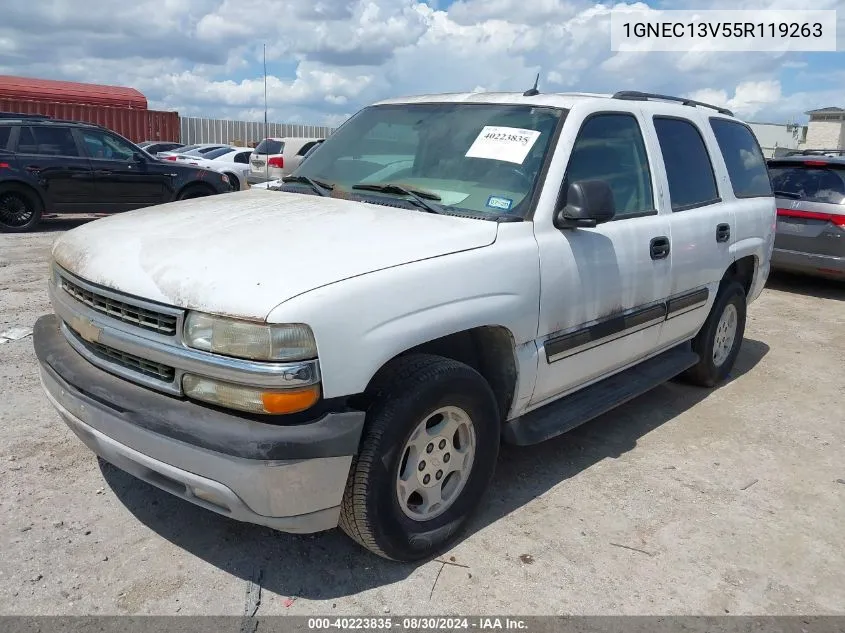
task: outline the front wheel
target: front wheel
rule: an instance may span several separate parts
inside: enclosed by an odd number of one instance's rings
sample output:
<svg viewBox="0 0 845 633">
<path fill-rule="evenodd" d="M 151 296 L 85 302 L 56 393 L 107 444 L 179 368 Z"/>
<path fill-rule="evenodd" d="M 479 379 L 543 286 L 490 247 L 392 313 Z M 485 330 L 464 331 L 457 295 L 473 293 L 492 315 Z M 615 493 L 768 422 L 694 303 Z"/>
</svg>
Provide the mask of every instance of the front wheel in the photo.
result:
<svg viewBox="0 0 845 633">
<path fill-rule="evenodd" d="M 738 282 L 730 282 L 721 288 L 710 314 L 693 342 L 693 350 L 701 357 L 697 364 L 685 372 L 684 377 L 690 382 L 699 386 L 712 387 L 725 379 L 731 370 L 739 353 L 744 335 L 746 320 L 746 296 L 744 288 Z"/>
<path fill-rule="evenodd" d="M 493 475 L 499 450 L 500 424 L 497 402 L 486 380 L 470 366 L 445 358 L 420 354 L 399 358 L 383 375 L 373 404 L 368 413 L 361 449 L 353 465 L 342 503 L 340 526 L 351 538 L 381 557 L 403 561 L 419 560 L 435 554 L 454 541 L 460 530 L 477 506 Z"/>
</svg>

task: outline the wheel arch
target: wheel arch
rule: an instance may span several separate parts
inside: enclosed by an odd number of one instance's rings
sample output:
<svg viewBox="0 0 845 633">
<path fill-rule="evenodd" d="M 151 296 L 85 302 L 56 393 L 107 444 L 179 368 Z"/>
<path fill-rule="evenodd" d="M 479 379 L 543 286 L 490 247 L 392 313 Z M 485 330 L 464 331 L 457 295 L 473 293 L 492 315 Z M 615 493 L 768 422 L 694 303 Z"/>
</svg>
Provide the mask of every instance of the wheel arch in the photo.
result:
<svg viewBox="0 0 845 633">
<path fill-rule="evenodd" d="M 180 188 L 176 193 L 173 200 L 180 200 L 184 193 L 192 189 L 208 191 L 208 195 L 216 195 L 217 193 L 211 185 L 201 181 L 195 180 L 187 183 Z"/>
<path fill-rule="evenodd" d="M 474 369 L 487 381 L 495 395 L 501 418 L 503 422 L 511 407 L 516 393 L 519 370 L 513 333 L 506 327 L 499 325 L 483 325 L 455 332 L 415 344 L 394 355 L 380 366 L 369 380 L 366 390 L 356 401 L 357 405 L 366 408 L 369 402 L 389 368 L 396 360 L 415 354 L 428 354 L 449 359 L 466 364 Z"/>
<path fill-rule="evenodd" d="M 8 180 L 3 180 L 0 184 L 0 192 L 5 187 L 11 185 L 22 188 L 33 194 L 41 206 L 42 211 L 46 210 L 47 206 L 45 198 L 41 191 L 36 187 L 26 181 L 18 179 L 10 179 Z"/>
<path fill-rule="evenodd" d="M 759 265 L 759 259 L 754 253 L 737 259 L 728 267 L 723 276 L 720 283 L 720 290 L 730 282 L 735 281 L 739 283 L 743 286 L 747 299 L 750 295 Z"/>
</svg>

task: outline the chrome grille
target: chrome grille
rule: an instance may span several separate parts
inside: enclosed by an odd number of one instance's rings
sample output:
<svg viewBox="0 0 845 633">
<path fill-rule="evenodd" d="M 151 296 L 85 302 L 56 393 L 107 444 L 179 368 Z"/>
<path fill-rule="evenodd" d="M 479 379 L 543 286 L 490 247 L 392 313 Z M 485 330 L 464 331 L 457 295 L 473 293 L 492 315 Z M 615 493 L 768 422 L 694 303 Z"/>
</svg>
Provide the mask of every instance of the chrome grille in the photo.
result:
<svg viewBox="0 0 845 633">
<path fill-rule="evenodd" d="M 175 369 L 169 366 L 132 355 L 101 344 L 83 340 L 77 337 L 81 344 L 94 354 L 108 361 L 153 378 L 166 382 L 173 382 L 175 374 Z"/>
<path fill-rule="evenodd" d="M 63 277 L 61 281 L 63 289 L 74 298 L 97 311 L 127 323 L 158 333 L 172 336 L 176 334 L 177 328 L 177 317 L 173 315 L 157 312 L 99 294 L 83 288 Z"/>
</svg>

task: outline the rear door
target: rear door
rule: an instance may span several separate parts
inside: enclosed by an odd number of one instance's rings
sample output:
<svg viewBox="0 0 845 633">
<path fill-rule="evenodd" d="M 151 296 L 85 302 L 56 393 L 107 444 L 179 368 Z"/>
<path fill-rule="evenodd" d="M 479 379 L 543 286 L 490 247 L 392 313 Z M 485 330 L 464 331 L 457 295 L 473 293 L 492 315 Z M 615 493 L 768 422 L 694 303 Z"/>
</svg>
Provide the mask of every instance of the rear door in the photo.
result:
<svg viewBox="0 0 845 633">
<path fill-rule="evenodd" d="M 777 203 L 777 227 L 773 260 L 774 266 L 845 276 L 845 162 L 837 158 L 820 158 L 804 160 L 774 160 L 769 162 L 769 172 Z"/>
<path fill-rule="evenodd" d="M 20 167 L 37 181 L 45 194 L 47 211 L 62 212 L 84 212 L 95 211 L 91 206 L 94 201 L 94 191 L 92 169 L 89 161 L 80 150 L 71 128 L 52 125 L 24 126 L 19 128 L 16 144 L 17 156 Z"/>
<path fill-rule="evenodd" d="M 111 212 L 124 211 L 164 202 L 169 195 L 169 185 L 171 177 L 167 173 L 168 169 L 157 169 L 158 165 L 149 163 L 143 156 L 140 161 L 136 158 L 137 148 L 118 136 L 97 128 L 81 128 L 77 130 L 80 140 L 89 158 L 93 170 L 96 201 L 100 211 Z"/>
<path fill-rule="evenodd" d="M 271 159 L 281 159 L 283 165 L 283 155 L 285 142 L 273 139 L 266 139 L 258 144 L 252 153 L 250 161 L 250 175 L 256 178 L 263 179 L 270 179 L 279 176 L 274 174 L 274 169 L 281 171 L 281 167 L 275 167 L 269 163 Z"/>
<path fill-rule="evenodd" d="M 672 277 L 668 303 L 667 319 L 661 334 L 660 346 L 668 346 L 688 338 L 698 330 L 706 318 L 716 294 L 720 280 L 732 261 L 731 245 L 736 236 L 735 213 L 732 205 L 724 204 L 712 158 L 719 151 L 704 133 L 706 122 L 694 116 L 694 108 L 689 118 L 676 116 L 677 108 L 668 109 L 662 104 L 648 104 L 652 111 L 666 110 L 667 114 L 655 114 L 651 118 L 652 128 L 665 168 L 665 190 L 668 194 L 671 245 Z"/>
</svg>

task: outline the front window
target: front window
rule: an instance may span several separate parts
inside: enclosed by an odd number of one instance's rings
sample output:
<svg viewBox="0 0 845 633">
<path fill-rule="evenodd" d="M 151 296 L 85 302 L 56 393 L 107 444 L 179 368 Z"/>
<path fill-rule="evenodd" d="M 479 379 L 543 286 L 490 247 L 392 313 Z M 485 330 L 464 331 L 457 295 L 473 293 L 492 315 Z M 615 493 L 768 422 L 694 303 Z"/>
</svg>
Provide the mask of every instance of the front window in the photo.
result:
<svg viewBox="0 0 845 633">
<path fill-rule="evenodd" d="M 85 149 L 87 154 L 90 158 L 101 159 L 124 160 L 131 160 L 137 149 L 123 140 L 119 138 L 99 130 L 91 129 L 85 129 L 81 131 Z"/>
<path fill-rule="evenodd" d="M 356 196 L 363 193 L 355 185 L 395 184 L 436 195 L 437 204 L 446 209 L 500 217 L 503 213 L 525 217 L 555 132 L 564 115 L 564 109 L 523 105 L 440 103 L 373 106 L 359 112 L 324 142 L 294 174 L 332 183 L 335 189 Z M 367 192 L 367 199 L 378 194 Z"/>
</svg>

